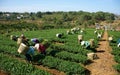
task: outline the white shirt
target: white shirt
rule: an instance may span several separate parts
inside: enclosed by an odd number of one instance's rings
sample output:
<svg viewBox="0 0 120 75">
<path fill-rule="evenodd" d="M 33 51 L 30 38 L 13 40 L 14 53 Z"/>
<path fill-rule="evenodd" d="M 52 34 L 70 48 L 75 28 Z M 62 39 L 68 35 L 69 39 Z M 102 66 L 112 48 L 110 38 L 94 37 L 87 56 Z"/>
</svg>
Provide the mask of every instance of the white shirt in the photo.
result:
<svg viewBox="0 0 120 75">
<path fill-rule="evenodd" d="M 38 43 L 37 44 L 36 43 L 34 47 L 36 47 L 34 48 L 38 50 L 39 48 L 39 43 Z"/>
<path fill-rule="evenodd" d="M 56 37 L 60 36 L 58 35 L 60 34 L 56 34 Z"/>
<path fill-rule="evenodd" d="M 98 31 L 94 31 L 95 35 L 97 32 Z"/>
<path fill-rule="evenodd" d="M 83 33 L 83 30 L 81 30 L 81 33 Z"/>
<path fill-rule="evenodd" d="M 97 34 L 99 35 L 96 37 L 101 38 L 101 34 Z"/>
<path fill-rule="evenodd" d="M 120 43 L 116 46 L 120 47 Z"/>
<path fill-rule="evenodd" d="M 82 41 L 81 44 L 82 47 L 85 43 L 85 41 Z"/>
</svg>

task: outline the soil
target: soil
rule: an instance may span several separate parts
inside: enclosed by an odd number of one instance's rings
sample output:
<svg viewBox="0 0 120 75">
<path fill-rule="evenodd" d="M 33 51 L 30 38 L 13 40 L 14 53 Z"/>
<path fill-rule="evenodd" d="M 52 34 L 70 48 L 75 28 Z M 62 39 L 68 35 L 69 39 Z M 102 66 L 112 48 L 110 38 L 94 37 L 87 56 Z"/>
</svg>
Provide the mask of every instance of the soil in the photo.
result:
<svg viewBox="0 0 120 75">
<path fill-rule="evenodd" d="M 5 72 L 2 70 L 0 70 L 0 75 L 11 75 L 9 73 Z"/>
<path fill-rule="evenodd" d="M 100 42 L 99 43 L 99 47 L 95 49 L 97 50 L 96 54 L 98 57 L 98 59 L 93 60 L 91 64 L 87 65 L 86 64 L 86 68 L 90 71 L 90 74 L 87 75 L 118 75 L 117 70 L 116 72 L 112 66 L 117 63 L 115 62 L 112 54 L 111 53 L 112 48 L 109 46 L 108 38 L 108 34 L 107 31 L 105 31 L 103 36 Z"/>
</svg>

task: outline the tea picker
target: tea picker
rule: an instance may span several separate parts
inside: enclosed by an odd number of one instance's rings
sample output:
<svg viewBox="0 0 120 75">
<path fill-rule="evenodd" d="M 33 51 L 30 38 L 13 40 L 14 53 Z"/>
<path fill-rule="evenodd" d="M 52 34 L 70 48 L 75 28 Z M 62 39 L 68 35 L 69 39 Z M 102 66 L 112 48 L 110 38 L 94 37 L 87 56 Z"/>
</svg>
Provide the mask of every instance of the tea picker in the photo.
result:
<svg viewBox="0 0 120 75">
<path fill-rule="evenodd" d="M 27 61 L 30 63 L 32 62 L 32 57 L 34 54 L 34 50 L 36 49 L 32 46 L 28 46 L 23 43 L 21 43 L 18 49 L 18 53 L 21 54 L 25 55 Z"/>
</svg>

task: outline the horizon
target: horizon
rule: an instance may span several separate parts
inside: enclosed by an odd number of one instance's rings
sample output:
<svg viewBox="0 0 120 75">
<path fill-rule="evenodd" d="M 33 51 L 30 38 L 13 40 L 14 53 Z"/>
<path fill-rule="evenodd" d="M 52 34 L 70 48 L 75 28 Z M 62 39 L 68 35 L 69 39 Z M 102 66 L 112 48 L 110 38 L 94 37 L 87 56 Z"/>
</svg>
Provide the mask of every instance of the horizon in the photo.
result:
<svg viewBox="0 0 120 75">
<path fill-rule="evenodd" d="M 99 0 L 101 1 L 95 0 L 83 0 L 85 1 L 81 0 L 76 0 L 72 1 L 66 0 L 63 1 L 63 0 L 58 1 L 54 0 L 51 1 L 47 0 L 43 1 L 35 0 L 34 1 L 30 0 L 25 0 L 27 1 L 21 0 L 11 0 L 13 1 L 7 0 L 0 0 L 0 11 L 3 12 L 18 12 L 22 13 L 27 12 L 49 12 L 47 11 L 52 12 L 58 12 L 60 11 L 65 12 L 74 11 L 76 12 L 81 11 L 90 12 L 90 13 L 102 11 L 103 12 L 107 12 L 115 14 L 120 15 L 120 10 L 119 12 L 120 8 L 119 5 L 120 1 L 118 0 Z"/>
</svg>

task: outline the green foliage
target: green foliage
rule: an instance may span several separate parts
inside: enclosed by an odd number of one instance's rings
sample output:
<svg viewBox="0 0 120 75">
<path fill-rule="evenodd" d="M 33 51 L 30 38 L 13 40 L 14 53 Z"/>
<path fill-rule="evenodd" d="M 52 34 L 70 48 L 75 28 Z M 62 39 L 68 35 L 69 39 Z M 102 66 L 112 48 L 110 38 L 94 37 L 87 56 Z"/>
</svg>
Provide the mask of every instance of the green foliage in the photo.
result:
<svg viewBox="0 0 120 75">
<path fill-rule="evenodd" d="M 68 73 L 75 74 L 85 75 L 85 69 L 81 66 L 79 64 L 67 61 L 66 61 L 56 58 L 48 56 L 46 57 L 44 57 L 46 58 L 42 61 L 43 65 L 48 66 L 51 68 L 55 68 L 61 71 L 63 71 Z"/>
<path fill-rule="evenodd" d="M 118 70 L 116 71 L 120 72 L 120 64 L 115 65 L 113 66 L 115 70 Z"/>
<path fill-rule="evenodd" d="M 56 55 L 55 56 L 62 59 L 66 59 L 66 60 L 78 62 L 83 64 L 87 63 L 87 57 L 83 55 L 70 53 L 65 51 L 61 51 L 63 52 L 56 53 Z"/>
<path fill-rule="evenodd" d="M 4 71 L 12 73 L 10 74 L 13 75 L 37 75 L 35 74 L 40 75 L 51 75 L 47 72 L 39 69 L 37 69 L 33 66 L 30 64 L 25 63 L 18 61 L 18 60 L 8 56 L 3 55 L 5 54 L 0 53 L 0 58 L 1 60 L 0 65 L 0 69 L 4 70 Z"/>
<path fill-rule="evenodd" d="M 120 63 L 120 55 L 115 55 L 114 60 L 118 63 Z"/>
<path fill-rule="evenodd" d="M 100 12 L 92 13 L 83 11 L 73 12 L 75 11 L 65 12 L 43 12 L 39 11 L 36 13 L 32 13 L 34 12 L 28 13 L 29 12 L 22 13 L 18 13 L 12 12 L 14 13 L 6 12 L 1 12 L 0 14 L 0 18 L 3 20 L 12 20 L 16 21 L 16 20 L 18 21 L 35 20 L 35 21 L 38 20 L 42 22 L 39 24 L 38 24 L 41 29 L 43 28 L 44 29 L 49 27 L 50 28 L 68 28 L 76 26 L 87 25 L 84 27 L 87 27 L 91 25 L 93 25 L 97 22 L 105 21 L 109 22 L 113 22 L 114 19 L 115 21 L 115 15 L 111 13 L 99 11 Z M 17 19 L 17 17 L 20 17 L 20 19 Z M 6 15 L 9 14 L 9 16 Z"/>
<path fill-rule="evenodd" d="M 42 13 L 41 12 L 37 12 L 36 15 L 38 18 L 42 18 Z"/>
<path fill-rule="evenodd" d="M 86 55 L 82 54 L 78 53 L 80 54 L 71 53 L 63 50 L 58 50 L 50 49 L 51 48 L 47 49 L 47 55 L 52 55 L 50 56 L 56 57 L 61 59 L 70 61 L 79 63 L 86 64 L 87 63 L 87 59 Z M 83 52 L 84 52 L 84 51 L 83 50 Z"/>
<path fill-rule="evenodd" d="M 120 49 L 117 47 L 113 47 L 112 50 L 113 48 L 112 53 L 112 54 L 116 55 L 120 55 Z"/>
<path fill-rule="evenodd" d="M 85 75 L 85 73 L 86 69 L 81 66 L 82 63 L 83 65 L 87 63 L 87 53 L 92 52 L 94 51 L 91 48 L 90 50 L 83 48 L 82 47 L 79 43 L 78 45 L 77 36 L 81 33 L 79 32 L 71 35 L 67 35 L 66 32 L 67 29 L 49 29 L 51 30 L 46 30 L 32 31 L 28 31 L 24 32 L 24 34 L 27 38 L 31 39 L 32 38 L 39 38 L 37 39 L 42 38 L 39 40 L 44 39 L 48 39 L 46 40 L 50 41 L 50 45 L 48 49 L 46 51 L 46 56 L 42 55 L 43 54 L 38 54 L 36 51 L 35 54 L 33 58 L 34 62 L 37 62 L 41 64 L 42 65 L 47 66 L 47 67 L 56 69 L 60 71 L 64 71 L 65 73 L 69 75 L 72 74 L 76 74 Z M 0 53 L 9 54 L 10 56 L 14 56 L 22 58 L 26 58 L 22 55 L 19 55 L 17 51 L 18 47 L 16 43 L 16 41 L 10 40 L 11 39 L 3 35 L 1 36 L 0 37 Z M 94 33 L 94 29 L 85 29 L 85 30 L 84 34 L 83 32 L 84 40 L 88 40 L 92 38 L 96 39 L 95 40 L 96 45 L 97 44 L 96 35 Z M 58 38 L 56 37 L 56 33 L 62 33 L 64 34 L 63 38 Z M 21 35 L 21 32 L 19 32 L 15 31 L 17 32 L 13 32 L 10 34 L 17 35 Z M 32 73 L 35 74 L 39 71 L 34 72 L 36 73 Z"/>
<path fill-rule="evenodd" d="M 24 31 L 25 30 L 26 31 L 31 30 L 29 31 L 36 30 L 38 29 L 37 25 L 29 23 L 23 22 L 22 23 L 12 24 L 0 24 L 0 30 L 3 30 L 7 32 L 7 29 L 11 31 L 11 32 L 14 31 Z"/>
<path fill-rule="evenodd" d="M 57 45 L 51 45 L 51 48 L 54 50 L 61 50 L 73 53 L 78 53 L 82 55 L 86 55 L 88 52 L 92 52 L 90 51 L 85 49 L 80 46 L 76 47 L 78 48 L 68 46 L 64 46 L 63 44 L 63 46 Z"/>
<path fill-rule="evenodd" d="M 110 44 L 112 48 L 112 52 L 111 52 L 114 56 L 114 60 L 119 64 L 113 65 L 114 69 L 118 71 L 119 73 L 120 71 L 120 48 L 118 47 L 117 46 L 117 42 L 119 38 L 119 32 L 115 31 L 109 31 L 109 35 L 112 35 L 113 36 L 113 40 L 114 41 L 110 42 Z"/>
</svg>

